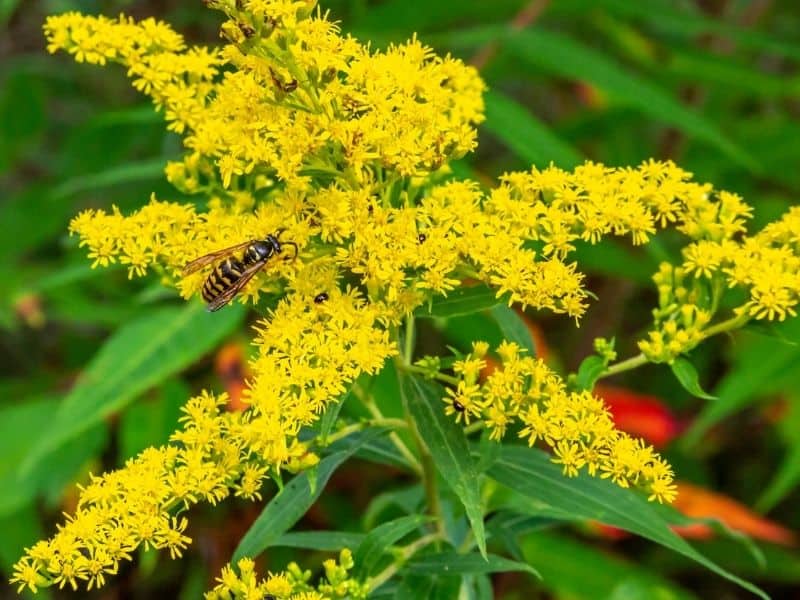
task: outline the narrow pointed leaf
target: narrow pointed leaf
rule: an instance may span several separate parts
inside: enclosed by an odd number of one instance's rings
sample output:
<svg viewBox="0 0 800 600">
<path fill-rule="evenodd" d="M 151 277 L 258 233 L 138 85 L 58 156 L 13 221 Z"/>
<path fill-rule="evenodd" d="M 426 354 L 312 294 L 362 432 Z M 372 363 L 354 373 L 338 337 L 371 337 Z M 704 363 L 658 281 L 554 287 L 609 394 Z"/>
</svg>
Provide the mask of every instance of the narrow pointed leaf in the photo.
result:
<svg viewBox="0 0 800 600">
<path fill-rule="evenodd" d="M 362 580 L 373 574 L 375 568 L 386 551 L 399 540 L 429 521 L 431 519 L 422 515 L 409 515 L 381 524 L 369 532 L 353 554 L 353 559 L 356 569 L 355 573 L 358 579 Z"/>
<path fill-rule="evenodd" d="M 322 459 L 315 470 L 315 480 L 312 485 L 309 472 L 298 474 L 271 499 L 242 539 L 235 551 L 231 562 L 235 562 L 244 556 L 254 558 L 268 548 L 276 544 L 283 534 L 289 530 L 306 512 L 314 503 L 322 492 L 334 471 L 363 445 L 378 435 L 382 435 L 386 431 L 373 429 L 362 432 L 349 438 L 350 447 L 336 452 Z"/>
<path fill-rule="evenodd" d="M 668 524 L 661 515 L 646 499 L 630 490 L 625 490 L 604 479 L 594 478 L 584 474 L 574 478 L 566 478 L 545 452 L 520 446 L 516 447 L 504 447 L 498 460 L 488 471 L 489 476 L 538 504 L 535 509 L 538 514 L 545 514 L 549 510 L 578 519 L 591 519 L 635 533 L 691 559 L 762 598 L 769 598 L 764 592 L 752 584 L 737 577 L 701 554 L 669 528 Z"/>
<path fill-rule="evenodd" d="M 453 552 L 427 555 L 412 559 L 406 566 L 409 571 L 426 574 L 434 574 L 443 572 L 464 574 L 481 574 L 501 572 L 519 571 L 526 572 L 539 578 L 539 573 L 531 565 L 492 554 L 484 557 L 477 553 L 465 554 L 460 554 Z"/>
<path fill-rule="evenodd" d="M 678 357 L 670 366 L 672 371 L 679 382 L 688 392 L 697 397 L 709 400 L 716 400 L 717 398 L 705 392 L 701 387 L 699 381 L 699 376 L 693 365 L 687 359 Z"/>
<path fill-rule="evenodd" d="M 797 375 L 800 371 L 800 346 L 791 345 L 779 340 L 760 336 L 756 339 L 751 339 L 750 344 L 737 354 L 736 366 L 718 383 L 713 392 L 717 399 L 714 403 L 708 403 L 683 437 L 683 442 L 688 446 L 698 443 L 708 429 L 725 418 L 758 401 L 766 395 L 787 386 L 791 389 L 797 386 Z M 777 331 L 791 342 L 800 341 L 800 320 L 794 319 L 788 321 Z"/>
<path fill-rule="evenodd" d="M 498 325 L 506 340 L 517 343 L 522 348 L 526 349 L 530 357 L 536 357 L 536 352 L 535 343 L 531 334 L 523 318 L 513 309 L 505 305 L 497 305 L 488 312 Z"/>
<path fill-rule="evenodd" d="M 612 58 L 565 35 L 537 28 L 517 32 L 509 31 L 503 42 L 504 46 L 525 61 L 538 67 L 551 74 L 591 83 L 613 97 L 615 101 L 635 108 L 660 122 L 674 126 L 689 135 L 703 140 L 714 146 L 739 164 L 752 171 L 760 171 L 760 167 L 755 158 L 725 136 L 713 122 L 673 98 L 671 94 L 654 83 L 626 70 Z"/>
<path fill-rule="evenodd" d="M 548 532 L 538 532 L 522 536 L 520 543 L 525 560 L 537 566 L 543 576 L 539 586 L 551 592 L 554 597 L 587 600 L 621 598 L 616 595 L 621 587 L 633 582 L 644 585 L 649 592 L 647 600 L 699 600 L 696 596 L 670 582 L 666 574 L 660 575 L 657 569 L 649 570 L 633 561 L 626 561 L 611 552 L 601 550 L 589 544 L 567 537 Z M 639 600 L 639 596 L 621 596 L 629 600 Z"/>
<path fill-rule="evenodd" d="M 433 299 L 430 305 L 425 305 L 415 310 L 415 317 L 450 317 L 470 314 L 488 309 L 501 303 L 503 299 L 497 299 L 497 291 L 485 285 L 480 284 L 472 286 L 463 286 L 449 292 L 447 296 L 439 296 Z"/>
<path fill-rule="evenodd" d="M 524 162 L 542 168 L 547 167 L 552 161 L 556 166 L 567 169 L 574 167 L 583 162 L 580 153 L 568 143 L 561 138 L 523 106 L 506 96 L 496 91 L 490 91 L 484 94 L 486 117 L 483 127 L 497 137 L 502 143 L 510 148 Z"/>
<path fill-rule="evenodd" d="M 344 548 L 355 548 L 364 541 L 366 535 L 362 533 L 342 531 L 303 531 L 299 532 L 289 532 L 282 535 L 271 545 L 275 546 L 299 548 L 329 552 L 337 552 Z"/>
<path fill-rule="evenodd" d="M 477 544 L 482 554 L 486 556 L 485 536 L 477 470 L 471 458 L 468 445 L 462 428 L 444 413 L 442 399 L 444 392 L 439 386 L 404 373 L 401 377 L 401 389 L 406 403 L 422 438 L 428 446 L 438 471 L 463 504 Z"/>
<path fill-rule="evenodd" d="M 597 380 L 606 368 L 602 358 L 596 355 L 591 355 L 584 359 L 579 366 L 577 374 L 576 383 L 579 390 L 592 390 Z"/>
</svg>

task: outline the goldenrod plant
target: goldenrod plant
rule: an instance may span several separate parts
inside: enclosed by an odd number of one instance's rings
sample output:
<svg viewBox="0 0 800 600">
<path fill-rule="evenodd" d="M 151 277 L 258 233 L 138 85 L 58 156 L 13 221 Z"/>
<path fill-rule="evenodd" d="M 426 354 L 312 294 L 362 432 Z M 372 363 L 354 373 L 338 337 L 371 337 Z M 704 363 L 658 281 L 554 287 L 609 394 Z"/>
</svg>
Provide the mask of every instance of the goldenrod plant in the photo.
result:
<svg viewBox="0 0 800 600">
<path fill-rule="evenodd" d="M 634 167 L 612 167 L 589 161 L 567 170 L 552 164 L 504 174 L 495 182 L 473 180 L 451 165 L 476 149 L 486 86 L 477 70 L 456 57 L 438 55 L 418 37 L 382 50 L 346 34 L 315 0 L 205 0 L 222 17 L 220 46 L 194 46 L 165 22 L 66 13 L 48 17 L 44 27 L 49 53 L 66 52 L 79 62 L 108 67 L 118 64 L 182 142 L 182 158 L 164 165 L 175 195 L 155 195 L 140 209 L 89 208 L 74 216 L 69 227 L 94 267 L 124 266 L 130 279 L 154 272 L 190 305 L 225 293 L 231 304 L 204 317 L 219 320 L 241 303 L 260 316 L 250 331 L 252 350 L 243 410 L 228 409 L 228 394 L 206 390 L 185 400 L 179 427 L 164 445 L 152 447 L 82 484 L 77 502 L 51 536 L 27 548 L 10 577 L 20 592 L 66 587 L 79 593 L 104 586 L 141 553 L 156 549 L 177 560 L 194 550 L 187 528 L 197 504 L 218 505 L 235 497 L 266 505 L 206 598 L 356 599 L 392 592 L 409 599 L 428 586 L 439 586 L 443 597 L 466 598 L 486 573 L 516 570 L 535 574 L 536 565 L 499 546 L 495 513 L 503 508 L 557 522 L 593 518 L 647 537 L 755 590 L 705 558 L 668 529 L 672 512 L 653 508 L 676 499 L 673 467 L 646 442 L 617 428 L 605 402 L 593 391 L 596 381 L 651 363 L 666 363 L 689 390 L 703 395 L 687 354 L 709 338 L 758 323 L 795 318 L 800 291 L 800 210 L 795 207 L 758 231 L 747 226 L 754 210 L 739 196 L 704 183 L 669 160 L 648 160 Z M 591 292 L 575 249 L 613 238 L 635 247 L 646 247 L 661 230 L 682 240 L 682 258 L 662 261 L 656 272 L 652 325 L 638 339 L 638 353 L 620 359 L 613 340 L 597 339 L 595 353 L 570 375 L 542 359 L 522 322 L 521 312 L 562 315 L 560 328 L 579 328 L 588 306 L 604 302 Z M 341 462 L 382 451 L 406 481 L 419 481 L 420 498 L 409 513 L 319 549 L 338 552 L 318 579 L 295 563 L 258 569 L 254 560 L 302 517 Z M 488 311 L 504 335 L 499 342 L 466 330 L 469 347 L 419 345 L 420 328 L 438 327 L 451 316 Z M 389 377 L 396 392 L 390 409 L 375 380 Z M 271 255 L 250 259 L 248 254 L 263 240 L 272 240 Z M 185 269 L 200 257 L 202 269 Z"/>
</svg>

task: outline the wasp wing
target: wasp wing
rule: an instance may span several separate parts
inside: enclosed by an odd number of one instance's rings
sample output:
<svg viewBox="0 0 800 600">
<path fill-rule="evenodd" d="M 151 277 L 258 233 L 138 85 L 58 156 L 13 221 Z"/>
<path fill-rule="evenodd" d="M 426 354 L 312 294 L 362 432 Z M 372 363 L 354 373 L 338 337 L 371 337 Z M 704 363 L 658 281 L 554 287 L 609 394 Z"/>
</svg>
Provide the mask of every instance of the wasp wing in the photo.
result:
<svg viewBox="0 0 800 600">
<path fill-rule="evenodd" d="M 267 261 L 262 261 L 247 267 L 238 280 L 229 288 L 224 291 L 218 296 L 208 303 L 207 310 L 210 312 L 215 312 L 227 304 L 249 282 L 255 274 L 259 272 L 265 265 Z"/>
<path fill-rule="evenodd" d="M 207 254 L 195 259 L 187 264 L 185 266 L 182 271 L 182 276 L 186 276 L 193 273 L 206 266 L 230 255 L 239 250 L 242 250 L 254 242 L 250 241 L 247 241 L 242 243 Z"/>
</svg>

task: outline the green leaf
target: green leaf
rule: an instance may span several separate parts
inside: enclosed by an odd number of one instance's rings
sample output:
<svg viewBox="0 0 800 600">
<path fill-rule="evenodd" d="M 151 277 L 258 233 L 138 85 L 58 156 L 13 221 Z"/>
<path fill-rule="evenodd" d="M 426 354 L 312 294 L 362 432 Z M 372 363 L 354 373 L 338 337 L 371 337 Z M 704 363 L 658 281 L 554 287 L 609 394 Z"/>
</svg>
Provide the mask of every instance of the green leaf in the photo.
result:
<svg viewBox="0 0 800 600">
<path fill-rule="evenodd" d="M 590 355 L 582 361 L 578 369 L 576 379 L 576 385 L 579 390 L 592 390 L 596 382 L 600 376 L 605 370 L 606 366 L 602 358 L 596 355 Z"/>
<path fill-rule="evenodd" d="M 769 598 L 762 590 L 730 573 L 705 557 L 669 528 L 669 524 L 661 516 L 642 496 L 621 488 L 606 480 L 582 474 L 575 478 L 566 478 L 546 453 L 532 448 L 507 446 L 503 448 L 500 459 L 488 470 L 488 475 L 497 481 L 538 504 L 531 510 L 536 514 L 567 515 L 574 519 L 591 519 L 632 532 L 664 546 L 695 561 L 716 573 L 765 599 Z"/>
<path fill-rule="evenodd" d="M 498 325 L 506 340 L 517 343 L 521 348 L 526 349 L 530 357 L 536 357 L 536 352 L 535 343 L 527 326 L 522 317 L 513 309 L 505 305 L 496 305 L 488 312 Z"/>
<path fill-rule="evenodd" d="M 481 312 L 448 318 L 446 321 L 438 323 L 442 328 L 448 342 L 454 346 L 456 350 L 466 353 L 472 351 L 472 342 L 476 340 L 482 340 L 487 342 L 492 349 L 500 345 L 505 338 L 497 323 L 485 310 Z"/>
<path fill-rule="evenodd" d="M 424 318 L 437 317 L 451 317 L 459 315 L 466 315 L 488 309 L 500 304 L 502 300 L 497 298 L 497 292 L 484 284 L 469 286 L 463 286 L 449 292 L 447 296 L 436 296 L 429 305 L 422 306 L 415 311 L 415 316 Z"/>
<path fill-rule="evenodd" d="M 421 436 L 427 445 L 438 471 L 461 501 L 464 506 L 474 537 L 482 555 L 486 556 L 485 536 L 478 481 L 477 471 L 471 457 L 463 429 L 451 419 L 446 416 L 442 407 L 443 391 L 439 386 L 407 374 L 400 374 L 402 396 Z"/>
<path fill-rule="evenodd" d="M 18 6 L 21 0 L 0 0 L 0 24 L 5 25 L 14 12 Z"/>
<path fill-rule="evenodd" d="M 725 88 L 740 89 L 757 96 L 780 98 L 786 96 L 797 96 L 800 90 L 798 78 L 785 75 L 775 76 L 759 71 L 751 66 L 736 63 L 729 57 L 723 58 L 717 55 L 695 52 L 686 52 L 673 48 L 664 65 L 666 72 L 675 74 L 694 84 L 701 82 L 719 85 Z"/>
<path fill-rule="evenodd" d="M 580 153 L 569 144 L 557 136 L 554 132 L 520 104 L 496 91 L 489 91 L 484 94 L 486 117 L 483 127 L 493 134 L 512 150 L 527 164 L 532 164 L 538 167 L 547 167 L 551 162 L 559 167 L 567 169 L 572 168 L 583 162 Z"/>
<path fill-rule="evenodd" d="M 381 438 L 372 440 L 359 449 L 355 456 L 361 459 L 378 464 L 392 466 L 407 471 L 412 469 L 405 457 L 401 454 L 397 448 L 390 440 Z"/>
<path fill-rule="evenodd" d="M 427 555 L 411 559 L 405 568 L 410 571 L 425 574 L 433 574 L 445 572 L 464 574 L 480 574 L 501 572 L 518 571 L 526 572 L 540 579 L 540 576 L 536 569 L 525 563 L 509 559 L 493 554 L 489 554 L 485 557 L 477 553 L 461 554 L 454 552 L 446 552 L 437 554 Z"/>
<path fill-rule="evenodd" d="M 77 193 L 120 184 L 150 181 L 163 178 L 166 158 L 157 158 L 151 160 L 136 162 L 127 162 L 121 165 L 110 167 L 98 173 L 74 177 L 53 188 L 51 197 L 61 200 Z"/>
<path fill-rule="evenodd" d="M 271 545 L 277 547 L 286 547 L 299 548 L 329 552 L 337 552 L 344 548 L 354 548 L 360 545 L 367 535 L 361 533 L 342 531 L 303 531 L 284 533 Z"/>
<path fill-rule="evenodd" d="M 355 567 L 355 573 L 358 579 L 363 580 L 373 574 L 383 555 L 399 540 L 417 529 L 430 520 L 430 518 L 422 515 L 410 515 L 401 517 L 380 525 L 371 530 L 363 541 L 356 549 L 353 555 Z"/>
<path fill-rule="evenodd" d="M 317 499 L 335 470 L 365 443 L 387 432 L 383 430 L 373 429 L 360 432 L 343 440 L 351 444 L 348 448 L 337 451 L 321 460 L 317 467 L 313 486 L 308 473 L 302 473 L 296 476 L 271 499 L 237 546 L 231 562 L 235 562 L 245 556 L 254 558 L 273 545 L 301 518 Z"/>
<path fill-rule="evenodd" d="M 209 313 L 197 302 L 186 306 L 164 308 L 150 312 L 122 327 L 110 337 L 88 365 L 77 384 L 61 404 L 45 434 L 25 460 L 23 470 L 27 471 L 52 452 L 110 414 L 122 408 L 143 392 L 191 364 L 241 325 L 246 311 L 242 305 L 234 305 L 216 313 Z"/>
<path fill-rule="evenodd" d="M 494 596 L 494 592 L 492 582 L 488 575 L 476 575 L 464 578 L 465 582 L 468 586 L 467 591 L 468 593 L 467 600 L 493 600 Z"/>
<path fill-rule="evenodd" d="M 642 285 L 650 285 L 652 280 L 652 274 L 657 271 L 659 262 L 640 248 L 631 247 L 614 238 L 606 238 L 595 244 L 579 240 L 575 242 L 575 251 L 569 256 L 580 265 L 582 272 L 603 275 L 616 279 L 626 279 Z M 648 244 L 647 249 L 652 248 Z"/>
<path fill-rule="evenodd" d="M 576 80 L 590 82 L 614 98 L 617 102 L 630 106 L 659 121 L 676 127 L 687 134 L 710 143 L 740 165 L 757 173 L 761 169 L 755 158 L 725 136 L 714 123 L 674 99 L 671 94 L 653 83 L 629 72 L 611 58 L 599 51 L 564 35 L 540 29 L 528 29 L 521 31 L 509 30 L 503 41 L 504 46 L 525 61 L 551 74 Z"/>
<path fill-rule="evenodd" d="M 539 585 L 552 593 L 554 597 L 581 600 L 595 600 L 599 598 L 611 598 L 620 588 L 634 582 L 642 584 L 650 591 L 649 600 L 688 600 L 697 598 L 692 594 L 678 587 L 656 572 L 647 571 L 642 566 L 625 561 L 610 552 L 599 550 L 591 545 L 550 533 L 539 532 L 525 535 L 520 543 L 525 560 L 535 565 L 543 577 Z"/>
<path fill-rule="evenodd" d="M 717 398 L 705 392 L 701 387 L 699 383 L 699 376 L 693 365 L 686 358 L 678 357 L 673 362 L 670 367 L 675 376 L 684 389 L 696 397 L 711 400 L 716 400 Z"/>
<path fill-rule="evenodd" d="M 455 576 L 439 574 L 432 576 L 426 576 L 411 574 L 407 574 L 400 583 L 394 595 L 395 600 L 452 600 L 458 597 L 461 582 L 461 578 Z"/>
</svg>

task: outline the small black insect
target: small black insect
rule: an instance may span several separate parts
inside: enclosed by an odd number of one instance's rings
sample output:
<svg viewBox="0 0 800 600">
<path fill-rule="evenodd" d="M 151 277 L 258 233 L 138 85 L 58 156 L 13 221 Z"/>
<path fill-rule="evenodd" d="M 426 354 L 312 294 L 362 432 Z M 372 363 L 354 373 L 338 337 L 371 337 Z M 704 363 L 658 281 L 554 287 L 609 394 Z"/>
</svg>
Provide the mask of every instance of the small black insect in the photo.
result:
<svg viewBox="0 0 800 600">
<path fill-rule="evenodd" d="M 422 233 L 421 232 L 418 236 L 418 242 L 420 243 L 424 243 L 427 239 L 427 238 L 426 234 Z"/>
<path fill-rule="evenodd" d="M 284 93 L 288 93 L 292 92 L 296 90 L 298 86 L 297 80 L 293 79 L 287 82 L 282 81 L 276 72 L 270 67 L 269 69 L 271 78 L 273 83 L 280 91 Z"/>
<path fill-rule="evenodd" d="M 329 295 L 325 292 L 321 292 L 314 297 L 314 303 L 318 304 L 322 304 L 323 303 L 329 299 Z"/>
<path fill-rule="evenodd" d="M 457 411 L 457 412 L 462 413 L 466 410 L 466 407 L 461 403 L 457 400 L 454 399 L 452 403 L 453 408 Z"/>
<path fill-rule="evenodd" d="M 292 246 L 294 250 L 293 261 L 297 256 L 298 248 L 295 242 L 279 242 L 282 229 L 274 234 L 267 235 L 265 240 L 252 240 L 201 256 L 187 264 L 181 273 L 186 276 L 216 261 L 221 260 L 210 273 L 202 288 L 202 297 L 208 304 L 207 309 L 211 312 L 218 310 L 232 300 L 244 287 L 256 273 L 260 271 L 273 256 L 282 254 L 284 246 Z M 240 258 L 232 255 L 241 250 L 245 251 Z"/>
<path fill-rule="evenodd" d="M 250 38 L 255 35 L 256 32 L 254 28 L 248 24 L 240 22 L 238 26 L 240 30 L 245 37 L 246 38 Z"/>
</svg>

